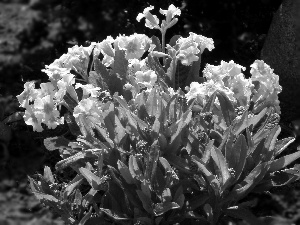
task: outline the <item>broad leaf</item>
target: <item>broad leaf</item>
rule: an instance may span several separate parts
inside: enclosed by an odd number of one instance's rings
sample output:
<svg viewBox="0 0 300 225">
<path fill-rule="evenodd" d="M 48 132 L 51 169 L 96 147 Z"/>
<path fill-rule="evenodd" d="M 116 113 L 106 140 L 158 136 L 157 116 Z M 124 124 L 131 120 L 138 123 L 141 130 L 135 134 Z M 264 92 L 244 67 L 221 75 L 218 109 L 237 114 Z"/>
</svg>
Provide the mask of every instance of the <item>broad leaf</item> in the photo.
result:
<svg viewBox="0 0 300 225">
<path fill-rule="evenodd" d="M 129 169 L 122 161 L 118 160 L 117 165 L 118 163 L 118 168 L 122 176 L 128 184 L 134 184 L 135 182 L 135 181 L 131 174 Z"/>
<path fill-rule="evenodd" d="M 143 181 L 145 179 L 143 173 L 138 164 L 136 157 L 132 155 L 130 155 L 128 164 L 129 166 L 129 170 L 132 177 L 137 179 L 141 181 Z"/>
<path fill-rule="evenodd" d="M 181 207 L 176 203 L 174 202 L 165 202 L 163 203 L 157 203 L 154 208 L 154 214 L 157 216 L 161 215 L 168 211 L 172 209 L 176 209 Z"/>
<path fill-rule="evenodd" d="M 146 165 L 145 175 L 145 179 L 150 181 L 152 182 L 154 176 L 155 176 L 157 165 L 158 160 L 160 151 L 159 145 L 158 147 L 157 143 L 155 143 L 150 147 L 150 151 L 149 154 L 147 158 Z"/>
<path fill-rule="evenodd" d="M 47 150 L 52 151 L 62 149 L 72 149 L 67 145 L 71 142 L 69 140 L 63 137 L 54 137 L 52 138 L 46 138 L 44 141 L 44 146 L 45 146 Z"/>
<path fill-rule="evenodd" d="M 247 209 L 237 206 L 236 206 L 224 210 L 224 213 L 228 215 L 236 218 L 245 220 L 248 223 L 252 225 L 252 224 L 259 225 L 264 225 L 264 223 L 263 223 L 256 217 Z"/>
<path fill-rule="evenodd" d="M 146 211 L 147 212 L 150 214 L 153 214 L 152 203 L 151 199 L 146 196 L 142 191 L 138 190 L 136 191 L 138 195 L 140 200 L 141 200 L 143 207 Z"/>
<path fill-rule="evenodd" d="M 231 125 L 233 120 L 235 119 L 236 115 L 234 108 L 231 102 L 225 94 L 225 93 L 221 91 L 217 91 L 217 96 L 220 103 L 222 113 L 227 126 L 228 128 Z"/>
<path fill-rule="evenodd" d="M 277 171 L 287 166 L 291 163 L 300 158 L 300 151 L 299 151 L 292 154 L 287 155 L 280 158 L 271 162 L 270 168 L 269 171 L 270 173 L 273 172 Z"/>
<path fill-rule="evenodd" d="M 229 172 L 229 171 L 225 158 L 221 152 L 218 148 L 212 148 L 211 151 L 211 155 L 218 169 L 218 173 L 222 176 L 219 176 L 219 180 L 221 181 L 221 185 L 224 185 L 231 176 Z"/>
</svg>

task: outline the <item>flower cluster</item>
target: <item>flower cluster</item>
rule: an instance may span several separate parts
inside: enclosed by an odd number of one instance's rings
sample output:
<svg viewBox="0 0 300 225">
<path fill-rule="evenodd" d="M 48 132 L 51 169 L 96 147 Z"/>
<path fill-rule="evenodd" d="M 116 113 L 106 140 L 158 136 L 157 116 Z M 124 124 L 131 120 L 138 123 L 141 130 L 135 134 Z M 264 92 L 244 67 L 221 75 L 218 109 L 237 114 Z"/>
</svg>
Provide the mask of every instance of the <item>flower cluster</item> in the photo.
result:
<svg viewBox="0 0 300 225">
<path fill-rule="evenodd" d="M 169 9 L 165 10 L 160 9 L 159 11 L 161 14 L 166 16 L 166 19 L 161 21 L 163 22 L 159 26 L 159 20 L 157 16 L 150 13 L 150 11 L 154 9 L 154 7 L 152 6 L 150 6 L 144 9 L 143 13 L 139 13 L 136 19 L 139 23 L 142 18 L 145 18 L 146 24 L 145 22 L 145 26 L 151 29 L 157 29 L 161 31 L 163 33 L 165 33 L 167 29 L 168 29 L 175 25 L 178 21 L 178 19 L 174 17 L 177 15 L 180 16 L 181 12 L 181 10 L 173 5 L 172 3 L 168 8 Z"/>
<path fill-rule="evenodd" d="M 201 105 L 205 104 L 206 100 L 213 92 L 209 90 L 218 90 L 223 91 L 233 104 L 237 107 L 248 107 L 251 101 L 255 104 L 254 109 L 255 112 L 259 112 L 265 107 L 270 106 L 274 106 L 279 114 L 280 112 L 279 102 L 278 99 L 278 95 L 282 90 L 279 84 L 279 78 L 267 64 L 257 59 L 251 66 L 252 68 L 250 72 L 253 76 L 249 79 L 246 79 L 243 73 L 246 69 L 232 61 L 228 62 L 221 61 L 220 66 L 207 65 L 203 71 L 203 75 L 208 81 L 201 84 L 197 83 L 192 83 L 186 96 L 189 100 L 195 98 L 196 98 Z"/>
<path fill-rule="evenodd" d="M 109 91 L 107 84 L 99 85 L 104 82 L 102 71 L 108 80 L 110 75 L 114 75 L 114 79 L 119 79 L 123 90 L 117 91 L 131 91 L 131 99 L 125 99 L 134 102 L 142 96 L 148 96 L 153 88 L 158 88 L 167 99 L 171 98 L 180 92 L 175 90 L 175 78 L 178 62 L 185 66 L 190 66 L 201 61 L 201 55 L 206 48 L 210 51 L 215 47 L 212 39 L 190 32 L 188 37 L 180 37 L 172 44 L 165 44 L 165 36 L 166 30 L 176 24 L 181 13 L 180 9 L 171 4 L 168 9 L 158 11 L 166 17 L 161 23 L 156 15 L 151 14 L 152 6 L 148 7 L 136 17 L 138 21 L 145 17 L 146 27 L 160 30 L 162 37 L 161 49 L 156 45 L 158 41 L 143 34 L 120 35 L 115 38 L 109 36 L 100 43 L 92 42 L 90 46 L 86 47 L 76 45 L 68 49 L 68 52 L 42 70 L 48 75 L 50 82 L 41 84 L 39 89 L 35 89 L 35 85 L 32 81 L 25 83 L 23 92 L 17 97 L 22 107 L 26 108 L 24 119 L 27 124 L 33 126 L 34 131 L 42 131 L 42 122 L 51 130 L 64 121 L 60 116 L 59 110 L 61 105 L 65 105 L 73 114 L 78 125 L 83 121 L 90 126 L 101 121 L 102 106 L 104 101 L 100 100 L 100 96 L 103 91 Z M 186 94 L 181 94 L 188 101 L 195 99 L 197 104 L 203 108 L 210 96 L 216 91 L 222 91 L 236 108 L 240 107 L 249 108 L 250 102 L 254 103 L 254 113 L 261 111 L 264 107 L 274 106 L 280 114 L 278 95 L 281 91 L 278 77 L 269 66 L 262 61 L 257 60 L 251 66 L 252 78 L 246 79 L 243 73 L 246 69 L 232 61 L 228 62 L 221 61 L 219 66 L 206 65 L 202 75 L 207 79 L 205 83 L 191 82 Z M 65 99 L 66 94 L 76 106 L 69 107 Z M 169 77 L 169 87 L 161 86 L 165 77 Z M 216 116 L 220 110 L 220 104 L 217 98 L 215 104 L 217 111 L 215 112 Z M 161 66 L 158 58 L 163 57 Z M 97 72 L 96 66 L 102 64 Z M 111 85 L 110 88 L 114 88 L 114 80 Z M 198 70 L 194 76 L 200 75 Z M 91 76 L 96 82 L 91 82 Z M 167 57 L 169 64 L 165 63 Z M 161 74 L 166 73 L 164 78 Z"/>
</svg>

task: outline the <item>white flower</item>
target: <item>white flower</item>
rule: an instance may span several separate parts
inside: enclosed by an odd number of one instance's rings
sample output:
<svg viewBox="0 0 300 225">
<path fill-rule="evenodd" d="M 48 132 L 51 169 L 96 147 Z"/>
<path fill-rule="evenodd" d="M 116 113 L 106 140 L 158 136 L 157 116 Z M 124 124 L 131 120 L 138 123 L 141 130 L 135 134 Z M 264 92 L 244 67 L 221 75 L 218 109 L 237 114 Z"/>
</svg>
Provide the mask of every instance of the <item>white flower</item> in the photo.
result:
<svg viewBox="0 0 300 225">
<path fill-rule="evenodd" d="M 38 91 L 38 97 L 41 98 L 48 95 L 53 96 L 55 95 L 56 88 L 54 86 L 51 82 L 46 82 L 48 83 L 41 83 L 40 85 L 40 89 L 36 90 Z"/>
<path fill-rule="evenodd" d="M 41 125 L 42 120 L 42 116 L 41 114 L 37 114 L 36 116 L 35 112 L 36 110 L 33 105 L 27 105 L 26 108 L 24 116 L 24 120 L 27 125 L 31 125 L 33 127 L 33 131 L 42 132 L 43 130 L 42 126 Z"/>
<path fill-rule="evenodd" d="M 197 61 L 198 61 L 199 57 L 195 55 L 198 54 L 200 52 L 198 48 L 194 46 L 191 46 L 183 50 L 180 50 L 177 56 L 176 57 L 180 60 L 183 65 L 188 66 L 192 64 L 192 62 Z"/>
<path fill-rule="evenodd" d="M 102 61 L 103 64 L 107 67 L 111 66 L 114 62 L 115 51 L 112 46 L 113 42 L 114 44 L 114 39 L 110 36 L 109 35 L 106 39 L 99 43 L 97 43 L 95 48 L 94 51 L 97 57 L 99 57 L 98 56 L 100 52 L 102 53 L 104 57 Z"/>
<path fill-rule="evenodd" d="M 164 15 L 166 16 L 166 23 L 169 24 L 174 17 L 174 16 L 178 15 L 179 17 L 181 14 L 181 10 L 173 5 L 172 3 L 168 8 L 168 10 L 164 10 L 160 9 L 159 12 Z"/>
<path fill-rule="evenodd" d="M 142 85 L 143 86 L 147 87 L 148 89 L 152 88 L 157 80 L 157 76 L 155 72 L 153 70 L 149 70 L 145 72 L 139 71 L 138 70 L 135 74 L 137 83 Z"/>
<path fill-rule="evenodd" d="M 57 83 L 60 79 L 69 74 L 70 74 L 70 69 L 59 67 L 59 65 L 51 64 L 50 66 L 46 65 L 46 69 L 41 70 L 46 73 L 48 75 L 49 79 L 54 86 L 55 87 L 57 88 Z"/>
<path fill-rule="evenodd" d="M 151 29 L 160 29 L 159 24 L 159 20 L 156 15 L 152 15 L 150 12 L 150 10 L 155 9 L 153 8 L 155 7 L 151 6 L 146 8 L 143 10 L 143 13 L 139 13 L 136 19 L 139 23 L 142 18 L 145 18 L 146 23 L 145 26 Z"/>
<path fill-rule="evenodd" d="M 59 118 L 59 112 L 53 99 L 50 95 L 48 95 L 42 98 L 37 98 L 34 103 L 34 108 L 37 110 L 35 114 L 37 117 L 42 118 L 42 122 L 46 124 L 47 125 L 49 129 L 55 129 L 57 126 L 58 125 L 63 123 L 63 118 Z"/>
<path fill-rule="evenodd" d="M 212 38 L 208 38 L 204 36 L 195 34 L 196 33 L 190 32 L 190 36 L 189 38 L 193 40 L 193 41 L 197 43 L 198 47 L 201 51 L 201 53 L 203 52 L 206 47 L 210 52 L 213 48 L 214 50 L 214 42 Z"/>
<path fill-rule="evenodd" d="M 240 106 L 244 106 L 245 107 L 249 105 L 250 99 L 252 93 L 253 85 L 250 79 L 245 79 L 244 75 L 241 73 L 233 77 L 231 77 L 228 81 L 228 86 L 233 92 L 235 97 L 239 103 Z"/>
<path fill-rule="evenodd" d="M 68 69 L 73 70 L 80 74 L 84 80 L 87 80 L 87 71 L 90 58 L 90 56 L 94 47 L 94 45 L 92 45 L 88 47 L 78 46 L 76 45 L 71 48 L 68 48 L 68 52 L 67 54 L 63 54 L 60 58 L 56 60 L 50 65 L 48 66 L 52 67 L 55 66 Z"/>
<path fill-rule="evenodd" d="M 129 60 L 128 69 L 128 73 L 129 75 L 133 75 L 138 71 L 145 71 L 149 70 L 148 65 L 147 67 L 145 59 L 141 60 L 135 59 L 131 59 Z"/>
<path fill-rule="evenodd" d="M 252 75 L 251 79 L 253 83 L 257 83 L 260 85 L 256 85 L 255 89 L 255 93 L 252 99 L 255 103 L 256 104 L 254 110 L 259 112 L 263 107 L 270 106 L 274 106 L 279 114 L 280 114 L 280 109 L 279 105 L 278 94 L 282 91 L 282 87 L 279 84 L 279 76 L 273 73 L 273 69 L 269 68 L 271 67 L 265 63 L 261 60 L 256 60 L 251 66 L 252 68 L 250 72 Z"/>
<path fill-rule="evenodd" d="M 214 65 L 207 64 L 203 72 L 205 78 L 206 76 L 207 80 L 212 80 L 217 83 L 220 83 L 225 86 L 230 88 L 230 86 L 228 86 L 228 79 L 230 79 L 234 77 L 239 74 L 243 74 L 242 73 L 243 70 L 244 72 L 245 68 L 235 63 L 232 60 L 228 63 L 224 61 L 221 61 L 221 65 L 217 66 L 212 66 Z"/>
<path fill-rule="evenodd" d="M 57 101 L 61 101 L 68 90 L 69 88 L 73 88 L 74 89 L 72 85 L 75 83 L 75 78 L 73 74 L 67 74 L 67 75 L 62 78 L 62 79 L 57 82 L 58 91 L 55 93 L 55 97 Z"/>
<path fill-rule="evenodd" d="M 33 81 L 29 82 L 26 82 L 24 85 L 24 90 L 21 94 L 16 96 L 19 102 L 21 107 L 25 108 L 29 103 L 29 99 L 31 101 L 35 99 L 37 97 L 38 93 L 36 89 L 35 90 L 35 85 Z"/>
<path fill-rule="evenodd" d="M 78 83 L 75 85 L 75 89 L 82 88 L 83 92 L 83 98 L 88 98 L 89 96 L 90 94 L 90 96 L 95 98 L 99 96 L 100 92 L 99 94 L 100 89 L 99 87 L 95 87 L 91 84 L 87 84 L 85 85 Z"/>
<path fill-rule="evenodd" d="M 198 103 L 203 106 L 207 101 L 210 96 L 216 91 L 219 90 L 225 93 L 226 95 L 233 104 L 236 102 L 235 97 L 234 99 L 234 94 L 230 89 L 219 84 L 215 83 L 211 80 L 208 81 L 203 83 L 193 82 L 190 85 L 190 87 L 188 93 L 184 96 L 186 97 L 188 101 L 192 99 L 196 98 Z M 219 101 L 217 100 L 216 100 L 215 104 L 219 105 Z"/>
<path fill-rule="evenodd" d="M 74 116 L 77 123 L 80 127 L 81 121 L 79 120 L 83 120 L 89 127 L 94 127 L 94 124 L 100 124 L 98 123 L 102 122 L 102 112 L 101 108 L 95 99 L 91 98 L 87 98 L 80 101 L 78 104 L 74 109 L 73 116 Z"/>
<path fill-rule="evenodd" d="M 136 34 L 135 32 L 135 34 L 128 36 L 121 36 L 117 37 L 115 42 L 121 50 L 125 50 L 125 57 L 127 60 L 137 58 L 135 59 L 140 59 L 146 50 L 148 50 L 152 41 L 149 37 L 143 34 Z"/>
</svg>

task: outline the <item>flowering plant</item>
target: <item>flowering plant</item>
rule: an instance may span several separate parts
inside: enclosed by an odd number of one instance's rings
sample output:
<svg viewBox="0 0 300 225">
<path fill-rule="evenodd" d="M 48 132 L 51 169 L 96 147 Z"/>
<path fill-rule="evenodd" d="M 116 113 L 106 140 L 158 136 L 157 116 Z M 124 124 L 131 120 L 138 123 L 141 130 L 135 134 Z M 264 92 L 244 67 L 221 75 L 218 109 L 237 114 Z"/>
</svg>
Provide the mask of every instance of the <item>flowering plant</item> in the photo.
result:
<svg viewBox="0 0 300 225">
<path fill-rule="evenodd" d="M 175 36 L 166 46 L 165 41 L 166 31 L 177 23 L 181 10 L 172 5 L 166 10 L 159 10 L 166 18 L 160 24 L 157 16 L 150 13 L 152 5 L 136 16 L 138 21 L 145 18 L 147 27 L 160 30 L 163 41 L 154 36 L 150 38 L 143 34 L 121 35 L 115 38 L 109 37 L 99 43 L 91 43 L 89 47 L 75 46 L 43 70 L 49 77 L 50 82 L 41 84 L 37 90 L 33 81 L 24 84 L 25 91 L 17 97 L 22 107 L 26 108 L 24 121 L 36 131 L 41 131 L 47 126 L 50 130 L 66 122 L 71 134 L 77 138 L 72 140 L 65 137 L 48 138 L 44 142 L 48 150 L 59 150 L 63 159 L 56 164 L 57 171 L 70 167 L 78 174 L 68 183 L 59 183 L 49 167 L 45 167 L 44 175 L 38 175 L 36 179 L 29 178 L 32 190 L 39 199 L 61 215 L 67 224 L 94 224 L 98 223 L 135 224 L 166 224 L 185 223 L 191 221 L 206 224 L 217 224 L 223 221 L 245 220 L 250 223 L 263 224 L 248 209 L 249 203 L 243 200 L 249 193 L 268 190 L 272 187 L 284 185 L 299 179 L 298 167 L 282 170 L 300 156 L 299 152 L 279 158 L 279 155 L 295 138 L 277 139 L 281 129 L 278 125 L 280 111 L 278 95 L 281 91 L 278 77 L 269 66 L 262 61 L 256 60 L 251 67 L 252 78 L 246 79 L 243 73 L 245 68 L 233 62 L 221 62 L 220 66 L 207 65 L 203 73 L 205 80 L 199 77 L 202 52 L 206 49 L 211 51 L 214 47 L 212 39 L 191 32 L 187 38 Z M 179 87 L 186 87 L 185 92 Z"/>
</svg>

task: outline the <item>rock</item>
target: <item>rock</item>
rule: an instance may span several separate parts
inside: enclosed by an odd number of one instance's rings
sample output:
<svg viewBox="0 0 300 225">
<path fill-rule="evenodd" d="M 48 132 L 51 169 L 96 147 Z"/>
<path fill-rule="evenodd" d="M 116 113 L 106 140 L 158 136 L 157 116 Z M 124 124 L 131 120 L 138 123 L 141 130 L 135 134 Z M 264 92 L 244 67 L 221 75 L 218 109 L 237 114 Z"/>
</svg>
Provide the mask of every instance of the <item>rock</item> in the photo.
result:
<svg viewBox="0 0 300 225">
<path fill-rule="evenodd" d="M 274 16 L 261 53 L 261 59 L 271 66 L 276 74 L 279 75 L 279 82 L 283 88 L 283 91 L 279 95 L 280 104 L 282 113 L 281 117 L 283 121 L 291 121 L 300 118 L 300 0 L 284 0 Z"/>
</svg>

